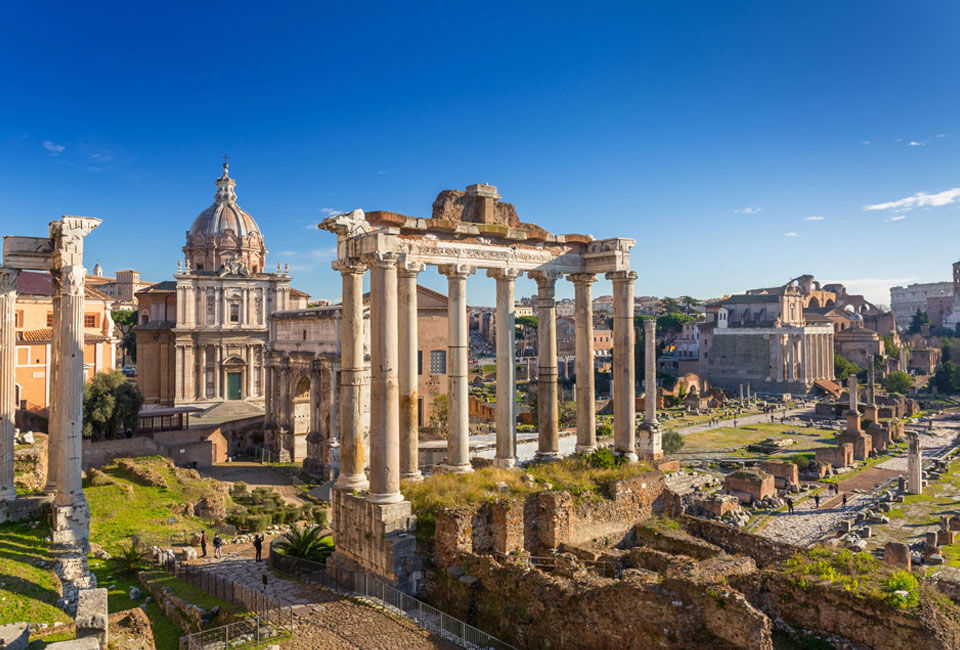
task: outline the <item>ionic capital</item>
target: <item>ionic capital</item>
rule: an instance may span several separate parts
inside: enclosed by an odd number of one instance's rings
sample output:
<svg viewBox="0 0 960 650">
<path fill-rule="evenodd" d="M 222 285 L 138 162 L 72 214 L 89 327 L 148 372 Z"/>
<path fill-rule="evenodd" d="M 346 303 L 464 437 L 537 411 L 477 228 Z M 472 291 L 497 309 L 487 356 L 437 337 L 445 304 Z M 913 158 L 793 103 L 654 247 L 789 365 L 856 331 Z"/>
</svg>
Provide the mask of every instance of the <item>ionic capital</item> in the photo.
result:
<svg viewBox="0 0 960 650">
<path fill-rule="evenodd" d="M 562 275 L 559 271 L 530 271 L 526 274 L 532 279 L 535 280 L 540 288 L 548 287 L 553 288 L 556 282 Z"/>
<path fill-rule="evenodd" d="M 519 269 L 513 268 L 490 268 L 485 270 L 487 277 L 499 280 L 507 280 L 514 281 L 523 273 Z"/>
<path fill-rule="evenodd" d="M 597 278 L 596 274 L 583 272 L 583 273 L 568 274 L 567 278 L 576 285 L 579 284 L 584 284 L 588 285 L 596 282 Z"/>
<path fill-rule="evenodd" d="M 638 277 L 636 272 L 630 271 L 612 271 L 605 274 L 605 278 L 614 282 L 634 282 Z"/>
<path fill-rule="evenodd" d="M 334 260 L 331 265 L 334 271 L 338 271 L 343 275 L 362 275 L 366 270 L 366 266 L 359 260 L 355 258 L 346 258 Z"/>
<path fill-rule="evenodd" d="M 17 279 L 19 274 L 18 270 L 6 268 L 0 268 L 0 294 L 16 294 Z"/>
<path fill-rule="evenodd" d="M 362 261 L 370 268 L 379 268 L 383 269 L 396 268 L 400 257 L 398 253 L 391 251 L 374 251 L 366 253 L 361 256 Z"/>
<path fill-rule="evenodd" d="M 439 273 L 451 277 L 465 279 L 476 272 L 477 268 L 478 267 L 466 264 L 457 263 L 455 264 L 446 264 L 438 266 Z"/>
</svg>

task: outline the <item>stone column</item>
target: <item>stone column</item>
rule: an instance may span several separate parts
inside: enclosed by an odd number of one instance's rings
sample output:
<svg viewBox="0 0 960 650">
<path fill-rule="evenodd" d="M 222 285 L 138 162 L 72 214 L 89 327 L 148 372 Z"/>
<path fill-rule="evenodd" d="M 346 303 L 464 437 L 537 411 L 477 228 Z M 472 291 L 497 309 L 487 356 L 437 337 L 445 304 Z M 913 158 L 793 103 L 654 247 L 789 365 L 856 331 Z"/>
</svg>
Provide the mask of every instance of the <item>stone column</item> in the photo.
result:
<svg viewBox="0 0 960 650">
<path fill-rule="evenodd" d="M 624 455 L 631 461 L 636 460 L 635 404 L 634 329 L 634 284 L 637 274 L 631 271 L 608 272 L 605 276 L 613 282 L 614 332 L 613 374 L 614 382 L 614 432 L 616 453 Z"/>
<path fill-rule="evenodd" d="M 448 387 L 447 462 L 445 469 L 452 472 L 472 472 L 469 453 L 468 371 L 468 328 L 466 294 L 466 278 L 476 271 L 475 267 L 458 264 L 440 266 L 439 271 L 448 277 L 448 352 L 447 369 Z"/>
<path fill-rule="evenodd" d="M 402 262 L 397 269 L 397 286 L 399 338 L 398 361 L 399 365 L 400 453 L 400 478 L 406 480 L 422 480 L 422 475 L 419 469 L 419 381 L 417 360 L 418 356 L 418 304 L 417 283 L 418 273 L 424 269 L 424 264 L 414 262 Z"/>
<path fill-rule="evenodd" d="M 922 468 L 922 448 L 918 433 L 912 430 L 905 433 L 908 439 L 908 451 L 907 458 L 908 462 L 907 479 L 907 492 L 910 494 L 922 494 L 923 483 Z"/>
<path fill-rule="evenodd" d="M 538 311 L 538 450 L 535 456 L 536 460 L 549 460 L 560 458 L 559 439 L 558 368 L 556 338 L 556 322 L 555 283 L 560 274 L 547 271 L 535 271 L 528 274 L 537 282 L 538 288 L 537 304 Z"/>
<path fill-rule="evenodd" d="M 48 410 L 48 442 L 47 479 L 44 489 L 44 493 L 49 496 L 55 496 L 57 489 L 57 479 L 59 468 L 59 457 L 62 444 L 61 439 L 62 429 L 52 424 L 59 421 L 59 410 L 62 406 L 53 398 L 58 392 L 59 379 L 61 364 L 54 361 L 60 358 L 60 338 L 54 334 L 61 329 L 61 275 L 59 269 L 52 269 L 51 274 L 51 299 L 52 311 L 51 344 L 48 349 L 49 355 L 48 363 L 49 367 Z"/>
<path fill-rule="evenodd" d="M 858 401 L 857 382 L 856 375 L 849 374 L 847 380 L 849 395 L 849 410 L 856 413 L 858 409 Z"/>
<path fill-rule="evenodd" d="M 15 373 L 16 359 L 15 320 L 16 316 L 15 307 L 17 295 L 16 286 L 18 271 L 0 268 L 0 502 L 16 499 L 16 490 L 14 484 L 14 428 L 16 407 L 15 400 Z"/>
<path fill-rule="evenodd" d="M 784 378 L 784 355 L 782 335 L 778 333 L 774 335 L 773 353 L 774 362 L 776 365 L 775 377 L 778 382 L 782 382 Z"/>
<path fill-rule="evenodd" d="M 494 464 L 500 467 L 513 467 L 516 462 L 516 369 L 515 346 L 515 281 L 520 272 L 514 269 L 487 269 L 487 275 L 496 279 L 497 294 L 496 305 L 496 452 Z"/>
<path fill-rule="evenodd" d="M 185 385 L 184 390 L 184 399 L 187 401 L 192 401 L 196 399 L 196 388 L 195 384 L 196 378 L 196 367 L 194 349 L 195 347 L 191 340 L 184 348 L 184 365 L 183 372 Z"/>
<path fill-rule="evenodd" d="M 220 345 L 215 345 L 213 351 L 213 367 L 214 389 L 214 399 L 222 399 L 221 390 L 221 372 L 222 350 Z"/>
<path fill-rule="evenodd" d="M 404 499 L 400 491 L 400 420 L 398 374 L 398 349 L 397 254 L 390 252 L 377 252 L 364 257 L 371 270 L 370 294 L 371 364 L 370 491 L 367 498 L 369 502 L 380 504 L 398 503 Z"/>
<path fill-rule="evenodd" d="M 576 357 L 576 374 L 577 440 L 576 453 L 581 454 L 591 454 L 597 447 L 596 430 L 594 359 L 593 336 L 592 283 L 596 281 L 596 275 L 589 273 L 579 273 L 569 276 L 574 283 L 575 291 Z"/>
<path fill-rule="evenodd" d="M 338 488 L 353 490 L 367 490 L 369 483 L 364 472 L 363 415 L 362 395 L 364 367 L 363 284 L 364 266 L 349 260 L 339 260 L 334 263 L 334 269 L 339 270 L 342 276 L 341 361 L 339 429 L 341 433 L 340 462 L 340 473 L 336 484 Z"/>
<path fill-rule="evenodd" d="M 796 370 L 796 340 L 794 334 L 788 334 L 789 358 L 789 366 L 787 376 L 788 381 L 793 382 L 797 381 Z"/>
<path fill-rule="evenodd" d="M 649 460 L 659 459 L 663 457 L 662 444 L 662 437 L 657 416 L 656 403 L 656 368 L 657 364 L 656 353 L 656 321 L 652 319 L 644 320 L 645 366 L 645 421 L 643 429 L 644 433 L 641 438 L 640 451 L 640 456 Z M 749 385 L 747 395 L 749 401 Z"/>
<path fill-rule="evenodd" d="M 801 365 L 802 379 L 805 384 L 809 384 L 811 380 L 812 360 L 812 347 L 809 334 L 803 332 L 800 339 L 801 347 Z"/>
</svg>

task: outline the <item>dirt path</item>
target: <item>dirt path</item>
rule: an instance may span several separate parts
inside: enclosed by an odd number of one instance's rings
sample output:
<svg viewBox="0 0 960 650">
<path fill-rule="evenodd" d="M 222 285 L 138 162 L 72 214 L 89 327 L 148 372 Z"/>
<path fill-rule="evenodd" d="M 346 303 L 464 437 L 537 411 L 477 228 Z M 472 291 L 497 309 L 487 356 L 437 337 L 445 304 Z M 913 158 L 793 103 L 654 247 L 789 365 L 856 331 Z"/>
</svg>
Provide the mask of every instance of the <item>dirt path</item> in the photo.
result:
<svg viewBox="0 0 960 650">
<path fill-rule="evenodd" d="M 289 476 L 272 468 L 255 463 L 225 463 L 197 469 L 201 474 L 222 481 L 232 482 L 241 481 L 245 483 L 252 489 L 258 487 L 274 488 L 288 504 L 299 505 L 304 505 L 310 502 L 300 497 Z"/>
</svg>

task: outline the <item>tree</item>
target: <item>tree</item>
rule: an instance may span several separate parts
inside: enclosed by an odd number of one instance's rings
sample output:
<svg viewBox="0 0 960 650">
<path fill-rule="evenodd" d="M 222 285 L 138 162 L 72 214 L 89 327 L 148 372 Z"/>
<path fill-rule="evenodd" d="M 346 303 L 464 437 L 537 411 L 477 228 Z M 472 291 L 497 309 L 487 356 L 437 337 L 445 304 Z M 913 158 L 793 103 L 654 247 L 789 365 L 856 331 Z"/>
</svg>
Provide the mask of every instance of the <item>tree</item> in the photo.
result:
<svg viewBox="0 0 960 650">
<path fill-rule="evenodd" d="M 938 368 L 933 379 L 933 383 L 940 392 L 949 394 L 960 392 L 960 365 L 948 360 L 942 363 Z"/>
<path fill-rule="evenodd" d="M 112 310 L 111 315 L 115 325 L 122 335 L 120 346 L 125 362 L 128 357 L 135 363 L 136 361 L 136 336 L 133 329 L 137 324 L 137 312 L 130 310 Z"/>
<path fill-rule="evenodd" d="M 892 336 L 887 335 L 882 337 L 884 344 L 885 355 L 889 358 L 898 359 L 900 354 L 900 348 L 894 344 Z"/>
<path fill-rule="evenodd" d="M 842 383 L 851 374 L 857 375 L 861 372 L 861 368 L 855 364 L 839 354 L 835 353 L 834 355 L 835 371 L 835 377 L 837 381 Z"/>
<path fill-rule="evenodd" d="M 674 454 L 679 452 L 683 447 L 685 443 L 684 439 L 678 432 L 671 430 L 662 434 L 662 449 L 665 454 Z"/>
<path fill-rule="evenodd" d="M 687 295 L 683 295 L 685 296 L 681 296 L 680 301 L 684 308 L 684 313 L 691 314 L 693 310 L 692 307 L 699 305 L 702 301 Z"/>
<path fill-rule="evenodd" d="M 893 393 L 907 394 L 909 390 L 913 387 L 913 381 L 910 375 L 903 371 L 898 370 L 888 374 L 884 379 L 884 387 L 888 392 Z"/>
<path fill-rule="evenodd" d="M 683 310 L 681 305 L 675 298 L 666 297 L 661 300 L 661 307 L 664 313 L 668 314 L 681 313 Z"/>
<path fill-rule="evenodd" d="M 918 308 L 911 320 L 908 330 L 908 334 L 918 334 L 921 332 L 921 328 L 925 325 L 929 325 L 931 321 L 927 313 Z"/>
<path fill-rule="evenodd" d="M 128 381 L 118 369 L 107 373 L 98 373 L 84 389 L 83 418 L 83 436 L 95 440 L 114 437 L 120 432 L 135 433 L 139 425 L 139 412 L 144 400 L 137 384 Z"/>
<path fill-rule="evenodd" d="M 322 536 L 322 529 L 320 525 L 306 526 L 301 529 L 294 526 L 287 532 L 273 541 L 272 548 L 281 550 L 287 556 L 318 562 L 324 562 L 334 549 L 332 538 L 328 536 Z"/>
<path fill-rule="evenodd" d="M 684 323 L 690 322 L 696 320 L 696 317 L 687 314 L 679 313 L 668 313 L 657 318 L 657 330 L 665 334 L 680 334 Z"/>
<path fill-rule="evenodd" d="M 533 329 L 538 329 L 538 316 L 519 316 L 521 317 L 516 317 L 515 322 L 517 325 L 521 325 Z"/>
<path fill-rule="evenodd" d="M 447 438 L 448 409 L 448 400 L 446 394 L 440 394 L 436 391 L 431 392 L 432 404 L 430 423 L 441 438 Z"/>
</svg>

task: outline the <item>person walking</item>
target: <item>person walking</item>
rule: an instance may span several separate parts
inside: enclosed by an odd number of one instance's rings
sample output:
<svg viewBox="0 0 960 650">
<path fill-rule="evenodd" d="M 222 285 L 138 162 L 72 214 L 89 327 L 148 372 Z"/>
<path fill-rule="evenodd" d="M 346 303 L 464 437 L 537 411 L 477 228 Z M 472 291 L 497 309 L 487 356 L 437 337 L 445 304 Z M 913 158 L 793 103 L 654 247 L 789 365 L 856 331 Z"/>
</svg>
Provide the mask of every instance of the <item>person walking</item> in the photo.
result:
<svg viewBox="0 0 960 650">
<path fill-rule="evenodd" d="M 818 495 L 820 494 L 814 495 L 815 506 L 818 511 L 820 507 L 820 495 Z"/>
<path fill-rule="evenodd" d="M 842 504 L 844 509 L 846 509 L 847 505 L 847 495 L 845 492 L 842 497 Z"/>
<path fill-rule="evenodd" d="M 255 549 L 255 561 L 260 563 L 262 552 L 262 545 L 265 538 L 261 535 L 256 535 L 253 541 L 253 545 Z"/>
<path fill-rule="evenodd" d="M 787 497 L 786 501 L 788 508 L 788 513 L 790 514 L 794 514 L 794 501 L 791 497 Z"/>
<path fill-rule="evenodd" d="M 219 534 L 220 533 L 216 533 L 213 539 L 214 553 L 216 558 L 222 558 L 222 550 L 221 552 L 222 544 L 222 540 Z"/>
<path fill-rule="evenodd" d="M 205 531 L 202 531 L 201 535 L 200 546 L 201 544 L 202 557 L 207 557 L 207 539 Z"/>
</svg>

